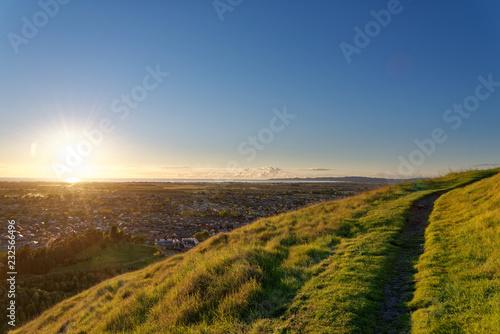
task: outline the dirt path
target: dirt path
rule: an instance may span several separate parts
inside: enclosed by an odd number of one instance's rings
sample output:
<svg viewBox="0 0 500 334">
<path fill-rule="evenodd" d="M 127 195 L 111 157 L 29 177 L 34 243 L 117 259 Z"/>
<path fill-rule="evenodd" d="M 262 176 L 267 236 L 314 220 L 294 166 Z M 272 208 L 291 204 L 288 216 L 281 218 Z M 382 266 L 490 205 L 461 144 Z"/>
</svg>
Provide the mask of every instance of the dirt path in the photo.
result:
<svg viewBox="0 0 500 334">
<path fill-rule="evenodd" d="M 385 298 L 381 306 L 381 315 L 378 332 L 391 334 L 410 333 L 410 312 L 406 305 L 412 298 L 415 286 L 413 279 L 416 272 L 413 266 L 417 263 L 419 256 L 424 252 L 424 234 L 428 223 L 428 219 L 434 207 L 434 202 L 443 194 L 434 194 L 417 201 L 412 206 L 410 210 L 410 214 L 405 227 L 402 232 L 397 246 L 400 248 L 396 257 L 393 269 L 383 290 Z"/>
</svg>

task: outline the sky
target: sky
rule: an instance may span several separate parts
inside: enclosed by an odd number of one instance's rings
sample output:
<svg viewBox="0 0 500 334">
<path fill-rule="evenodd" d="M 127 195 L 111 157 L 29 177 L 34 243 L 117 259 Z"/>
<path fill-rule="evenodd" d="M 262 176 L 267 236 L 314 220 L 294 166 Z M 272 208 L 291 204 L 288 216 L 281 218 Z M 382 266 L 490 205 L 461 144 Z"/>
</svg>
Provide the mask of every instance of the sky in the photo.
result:
<svg viewBox="0 0 500 334">
<path fill-rule="evenodd" d="M 44 0 L 36 1 L 3 0 L 0 4 L 0 115 L 0 177 L 28 177 L 54 179 L 135 178 L 199 178 L 232 179 L 341 176 L 352 175 L 384 177 L 435 176 L 450 170 L 496 167 L 500 162 L 499 150 L 500 130 L 500 3 L 496 1 L 435 1 L 427 0 L 353 1 L 227 0 L 205 1 Z"/>
</svg>

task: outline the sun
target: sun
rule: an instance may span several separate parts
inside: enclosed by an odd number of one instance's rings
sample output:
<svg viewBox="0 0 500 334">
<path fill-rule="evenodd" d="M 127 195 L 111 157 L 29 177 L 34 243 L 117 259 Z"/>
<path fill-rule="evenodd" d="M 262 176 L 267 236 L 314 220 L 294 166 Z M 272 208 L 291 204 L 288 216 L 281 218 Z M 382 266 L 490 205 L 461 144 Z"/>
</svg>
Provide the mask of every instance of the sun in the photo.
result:
<svg viewBox="0 0 500 334">
<path fill-rule="evenodd" d="M 87 179 L 94 176 L 94 167 L 93 162 L 95 159 L 94 146 L 81 135 L 74 131 L 69 131 L 66 133 L 60 134 L 56 133 L 52 134 L 50 140 L 46 148 L 46 157 L 45 161 L 50 165 L 50 172 L 61 181 L 72 184 L 82 182 L 83 179 Z M 36 154 L 38 149 L 37 145 L 32 145 L 32 151 Z"/>
<path fill-rule="evenodd" d="M 81 180 L 79 178 L 75 177 L 68 177 L 70 178 L 66 178 L 65 181 L 65 182 L 73 184 L 75 183 L 79 183 Z"/>
</svg>

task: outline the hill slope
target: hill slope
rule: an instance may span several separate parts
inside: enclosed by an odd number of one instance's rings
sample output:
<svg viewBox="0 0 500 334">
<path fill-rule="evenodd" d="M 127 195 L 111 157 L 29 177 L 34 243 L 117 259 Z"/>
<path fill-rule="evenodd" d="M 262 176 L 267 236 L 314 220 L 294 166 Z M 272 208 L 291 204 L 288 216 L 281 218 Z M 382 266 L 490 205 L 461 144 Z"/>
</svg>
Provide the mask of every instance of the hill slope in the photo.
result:
<svg viewBox="0 0 500 334">
<path fill-rule="evenodd" d="M 462 189 L 457 189 L 442 196 L 436 203 L 434 211 L 430 218 L 430 224 L 426 232 L 425 252 L 419 260 L 415 297 L 410 306 L 418 309 L 413 315 L 414 333 L 500 333 L 500 174 L 492 178 L 481 181 Z"/>
<path fill-rule="evenodd" d="M 268 219 L 263 219 L 230 233 L 219 234 L 184 254 L 175 256 L 139 271 L 116 277 L 60 303 L 20 329 L 16 333 L 84 333 L 107 332 L 164 333 L 291 333 L 299 332 L 359 333 L 373 333 L 384 296 L 383 288 L 397 255 L 399 237 L 413 202 L 430 194 L 453 189 L 495 174 L 496 171 L 475 171 L 453 174 L 437 179 L 393 185 L 344 200 L 314 206 Z"/>
</svg>

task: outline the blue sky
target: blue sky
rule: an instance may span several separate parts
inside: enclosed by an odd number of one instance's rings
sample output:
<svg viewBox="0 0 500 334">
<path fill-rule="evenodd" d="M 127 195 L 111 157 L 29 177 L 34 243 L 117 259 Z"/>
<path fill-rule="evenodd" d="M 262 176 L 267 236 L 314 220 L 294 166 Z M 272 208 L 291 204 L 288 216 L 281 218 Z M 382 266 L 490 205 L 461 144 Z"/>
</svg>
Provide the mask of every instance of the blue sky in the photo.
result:
<svg viewBox="0 0 500 334">
<path fill-rule="evenodd" d="M 500 40 L 499 3 L 495 1 L 434 2 L 421 0 L 383 1 L 171 1 L 21 1 L 8 0 L 0 2 L 0 54 L 1 88 L 0 177 L 39 177 L 232 178 L 361 175 L 371 176 L 434 175 L 446 170 L 500 162 L 499 154 L 500 88 L 494 85 L 500 81 Z M 371 40 L 346 59 L 340 46 L 343 42 L 356 48 L 356 26 Z M 105 119 L 115 129 L 92 142 L 81 131 L 101 131 L 98 126 Z M 454 104 L 463 104 L 467 97 L 472 111 L 466 118 L 454 112 L 443 117 Z M 141 100 L 124 110 L 123 96 L 135 96 Z M 494 82 L 478 89 L 483 99 L 475 98 L 476 89 L 484 80 Z M 169 72 L 156 82 L 150 71 Z M 431 139 L 434 129 L 442 129 L 442 137 Z M 381 24 L 376 21 L 371 11 L 386 21 Z M 284 121 L 275 115 L 294 115 Z M 146 91 L 143 80 L 154 88 Z M 414 140 L 424 143 L 420 148 Z M 29 30 L 32 23 L 37 31 Z"/>
</svg>

